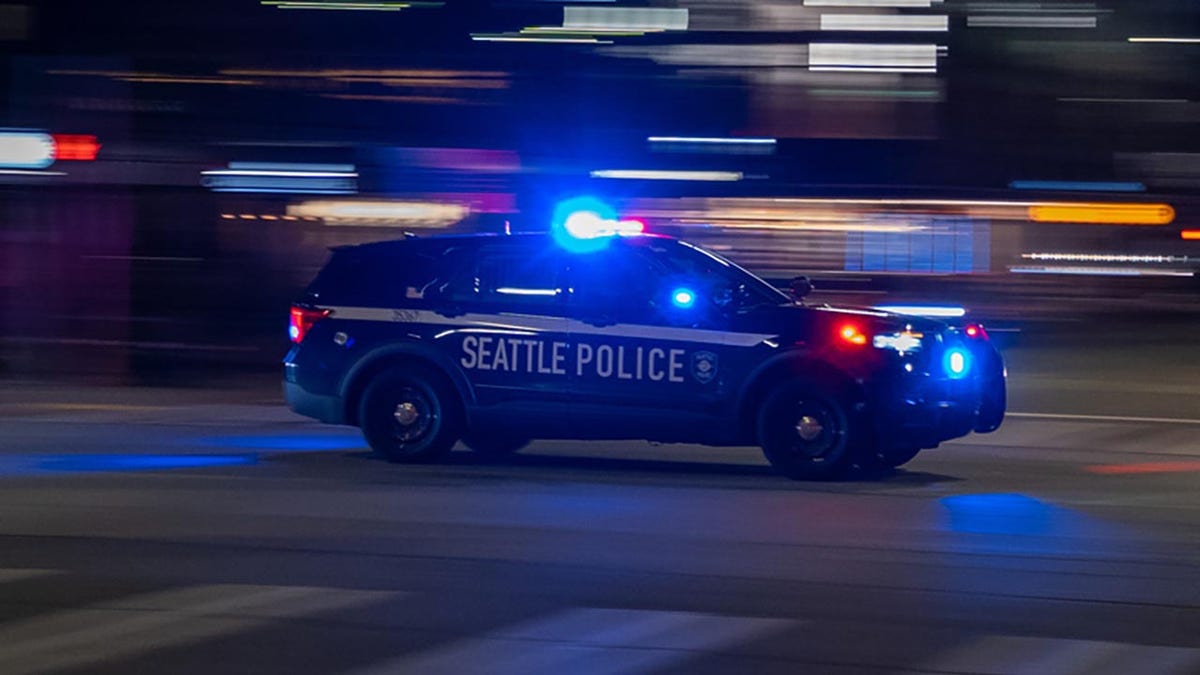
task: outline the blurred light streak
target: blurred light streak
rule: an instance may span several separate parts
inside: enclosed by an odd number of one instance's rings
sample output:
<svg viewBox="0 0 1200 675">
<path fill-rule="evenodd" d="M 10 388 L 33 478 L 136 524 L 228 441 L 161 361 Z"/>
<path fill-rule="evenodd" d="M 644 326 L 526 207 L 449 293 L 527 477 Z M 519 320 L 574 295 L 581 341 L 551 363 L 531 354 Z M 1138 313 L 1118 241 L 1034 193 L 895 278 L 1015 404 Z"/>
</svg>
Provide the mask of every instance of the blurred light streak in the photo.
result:
<svg viewBox="0 0 1200 675">
<path fill-rule="evenodd" d="M 474 41 L 493 42 L 520 42 L 543 43 L 586 44 L 612 44 L 612 40 L 604 40 L 588 37 L 534 37 L 518 34 L 504 34 L 498 35 L 472 34 L 470 38 Z"/>
<path fill-rule="evenodd" d="M 220 69 L 219 74 L 231 76 L 256 77 L 313 78 L 337 80 L 341 78 L 497 78 L 506 77 L 508 73 L 500 71 L 475 71 L 428 69 L 326 69 L 304 70 L 254 69 Z"/>
<path fill-rule="evenodd" d="M 1188 240 L 1200 240 L 1200 230 L 1182 230 L 1180 234 L 1181 234 L 1181 239 Z"/>
<path fill-rule="evenodd" d="M 1035 222 L 1052 223 L 1075 223 L 1137 225 L 1166 225 L 1174 220 L 1175 210 L 1167 204 L 1108 203 L 1049 203 L 1030 205 L 1029 210 L 1029 219 Z"/>
<path fill-rule="evenodd" d="M 646 139 L 654 151 L 677 153 L 732 154 L 753 154 L 757 155 L 772 154 L 776 151 L 777 140 L 773 138 L 739 138 L 651 136 Z"/>
<path fill-rule="evenodd" d="M 85 134 L 52 134 L 55 147 L 55 159 L 66 161 L 95 161 L 101 146 L 95 135 Z"/>
<path fill-rule="evenodd" d="M 732 138 L 710 137 L 682 137 L 652 136 L 647 139 L 650 143 L 660 143 L 731 144 L 767 144 L 772 145 L 776 144 L 777 140 L 773 138 Z"/>
<path fill-rule="evenodd" d="M 275 6 L 280 9 L 346 10 L 353 11 L 397 11 L 413 6 L 407 2 L 381 2 L 351 1 L 343 2 L 336 0 L 321 1 L 311 0 L 261 0 L 260 4 L 267 6 Z"/>
<path fill-rule="evenodd" d="M 1024 259 L 1044 261 L 1067 262 L 1109 262 L 1132 263 L 1186 263 L 1190 258 L 1186 256 L 1154 255 L 1091 254 L 1087 253 L 1024 253 L 1020 255 Z"/>
<path fill-rule="evenodd" d="M 143 471 L 161 469 L 179 469 L 242 465 L 252 465 L 257 463 L 257 457 L 253 455 L 224 455 L 114 454 L 110 455 L 92 454 L 80 454 L 78 455 L 50 455 L 40 459 L 37 463 L 37 470 L 52 472 L 100 472 Z"/>
<path fill-rule="evenodd" d="M 1181 44 L 1200 44 L 1200 38 L 1164 37 L 1130 37 L 1127 42 L 1136 43 L 1158 43 Z"/>
<path fill-rule="evenodd" d="M 478 103 L 466 99 L 451 97 L 408 95 L 358 94 L 322 94 L 321 97 L 342 100 L 356 100 L 401 103 L 412 103 L 442 105 L 472 105 Z"/>
<path fill-rule="evenodd" d="M 352 194 L 357 192 L 356 179 L 358 175 L 353 165 L 331 164 L 308 164 L 245 162 L 230 162 L 227 169 L 201 171 L 202 185 L 218 192 L 295 194 Z"/>
<path fill-rule="evenodd" d="M 914 8 L 921 7 L 930 8 L 933 2 L 941 2 L 941 0 L 804 0 L 803 5 L 814 7 L 903 7 Z"/>
<path fill-rule="evenodd" d="M 808 94 L 813 97 L 852 100 L 886 100 L 899 99 L 941 101 L 942 92 L 935 90 L 898 90 L 830 88 L 818 88 L 808 90 Z"/>
<path fill-rule="evenodd" d="M 520 34 L 537 35 L 542 34 L 553 35 L 576 36 L 632 37 L 644 36 L 648 33 L 661 33 L 666 31 L 659 29 L 632 30 L 626 29 L 602 29 L 598 28 L 586 29 L 567 28 L 562 26 L 528 26 L 520 30 Z"/>
<path fill-rule="evenodd" d="M 1063 97 L 1058 99 L 1061 102 L 1086 103 L 1140 104 L 1181 104 L 1191 102 L 1187 99 L 1164 99 L 1142 98 L 1129 98 L 1125 99 L 1113 98 L 1085 97 Z"/>
<path fill-rule="evenodd" d="M 476 79 L 444 78 L 430 77 L 426 78 L 416 77 L 346 76 L 328 78 L 335 82 L 375 84 L 392 87 L 426 87 L 476 89 L 505 89 L 510 85 L 506 79 Z"/>
<path fill-rule="evenodd" d="M 429 227 L 443 227 L 460 222 L 469 214 L 470 208 L 461 204 L 415 201 L 387 200 L 318 200 L 287 206 L 287 214 L 296 217 L 321 219 L 328 225 L 390 226 L 418 224 Z"/>
<path fill-rule="evenodd" d="M 967 27 L 996 28 L 1066 28 L 1077 29 L 1096 28 L 1098 19 L 1094 16 L 1084 17 L 1074 17 L 1068 16 L 1058 17 L 1036 16 L 967 16 Z"/>
<path fill-rule="evenodd" d="M 833 14 L 823 14 L 820 18 L 820 30 L 831 31 L 867 31 L 944 32 L 949 30 L 948 16 L 944 15 L 932 16 L 910 15 Z"/>
<path fill-rule="evenodd" d="M 137 83 L 193 84 L 208 84 L 242 86 L 260 86 L 264 83 L 259 81 L 205 76 L 148 75 L 131 75 L 129 76 L 118 76 L 113 78 L 122 81 Z"/>
<path fill-rule="evenodd" d="M 1032 180 L 1015 180 L 1010 183 L 1009 187 L 1013 189 L 1028 190 L 1085 191 L 1134 192 L 1144 192 L 1147 187 L 1141 182 L 1104 182 L 1082 181 L 1054 181 Z"/>
<path fill-rule="evenodd" d="M 573 7 L 563 7 L 563 28 L 587 31 L 593 30 L 682 31 L 687 30 L 689 17 L 687 8 Z"/>
<path fill-rule="evenodd" d="M 714 215 L 710 218 L 704 220 L 681 218 L 673 221 L 681 225 L 693 225 L 711 227 L 717 227 L 728 230 L 735 229 L 794 231 L 841 232 L 912 233 L 928 229 L 920 225 L 863 223 L 855 221 L 826 223 L 812 222 L 821 218 L 815 218 L 800 220 L 792 220 L 790 216 L 783 216 L 774 220 L 763 220 L 743 219 L 726 215 Z"/>
<path fill-rule="evenodd" d="M 1048 266 L 1034 267 L 1009 267 L 1010 272 L 1021 274 L 1053 274 L 1091 276 L 1120 276 L 1124 277 L 1141 276 L 1187 277 L 1194 277 L 1194 272 L 1179 270 L 1166 270 L 1151 268 L 1117 267 L 1065 266 Z"/>
<path fill-rule="evenodd" d="M 0 130 L 0 167 L 19 169 L 42 169 L 52 165 L 56 157 L 56 144 L 54 138 L 45 132 L 32 130 Z"/>
<path fill-rule="evenodd" d="M 918 316 L 946 318 L 959 318 L 965 316 L 966 312 L 965 308 L 953 306 L 896 305 L 874 306 L 872 309 L 898 314 Z"/>
<path fill-rule="evenodd" d="M 1200 461 L 1192 460 L 1149 462 L 1130 464 L 1093 465 L 1085 467 L 1086 472 L 1102 475 L 1130 475 L 1162 473 L 1200 472 Z"/>
<path fill-rule="evenodd" d="M 936 73 L 938 46 L 930 44 L 905 45 L 900 44 L 811 43 L 809 47 L 808 61 L 810 71 L 834 71 Z"/>
<path fill-rule="evenodd" d="M 33 176 L 64 176 L 69 175 L 65 172 L 61 171 L 41 170 L 19 169 L 0 169 L 0 175 Z"/>
<path fill-rule="evenodd" d="M 720 171 L 684 171 L 662 170 L 617 170 L 601 170 L 591 171 L 589 175 L 595 178 L 647 180 L 702 181 L 717 182 L 729 182 L 742 180 L 743 176 L 742 172 Z"/>
</svg>

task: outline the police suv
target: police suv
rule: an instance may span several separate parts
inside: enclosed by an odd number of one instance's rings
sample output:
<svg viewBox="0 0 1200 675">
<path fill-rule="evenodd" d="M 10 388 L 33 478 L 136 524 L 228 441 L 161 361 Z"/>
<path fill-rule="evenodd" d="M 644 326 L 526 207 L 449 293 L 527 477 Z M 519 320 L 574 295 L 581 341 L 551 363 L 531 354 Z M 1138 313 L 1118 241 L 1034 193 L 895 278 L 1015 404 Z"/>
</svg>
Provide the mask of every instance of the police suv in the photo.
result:
<svg viewBox="0 0 1200 675">
<path fill-rule="evenodd" d="M 803 303 L 804 287 L 788 295 L 721 256 L 681 240 L 638 232 L 635 227 L 567 233 L 417 237 L 333 249 L 330 260 L 290 310 L 291 348 L 284 362 L 286 399 L 294 411 L 324 422 L 359 426 L 373 450 L 395 462 L 430 461 L 445 455 L 459 440 L 479 454 L 494 458 L 517 451 L 533 438 L 630 439 L 732 446 L 759 445 L 778 472 L 795 479 L 829 479 L 851 468 L 897 466 L 945 440 L 999 428 L 1006 408 L 1005 368 L 982 326 L 951 327 L 937 321 L 879 311 Z"/>
</svg>

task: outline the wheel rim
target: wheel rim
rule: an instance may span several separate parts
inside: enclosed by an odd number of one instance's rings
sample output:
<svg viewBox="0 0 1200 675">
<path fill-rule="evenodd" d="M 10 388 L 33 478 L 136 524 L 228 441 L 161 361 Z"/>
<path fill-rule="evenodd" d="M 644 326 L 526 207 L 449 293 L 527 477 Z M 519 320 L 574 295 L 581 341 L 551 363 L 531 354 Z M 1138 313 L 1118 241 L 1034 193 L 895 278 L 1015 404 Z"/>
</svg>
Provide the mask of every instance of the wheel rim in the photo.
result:
<svg viewBox="0 0 1200 675">
<path fill-rule="evenodd" d="M 787 434 L 787 448 L 798 458 L 814 461 L 823 461 L 836 452 L 844 432 L 837 416 L 830 406 L 820 401 L 812 400 L 799 400 L 793 407 L 789 417 L 790 427 Z"/>
<path fill-rule="evenodd" d="M 391 409 L 391 420 L 392 436 L 400 445 L 410 445 L 423 440 L 434 426 L 438 418 L 436 406 L 424 392 L 410 387 L 406 387 L 399 390 Z"/>
</svg>

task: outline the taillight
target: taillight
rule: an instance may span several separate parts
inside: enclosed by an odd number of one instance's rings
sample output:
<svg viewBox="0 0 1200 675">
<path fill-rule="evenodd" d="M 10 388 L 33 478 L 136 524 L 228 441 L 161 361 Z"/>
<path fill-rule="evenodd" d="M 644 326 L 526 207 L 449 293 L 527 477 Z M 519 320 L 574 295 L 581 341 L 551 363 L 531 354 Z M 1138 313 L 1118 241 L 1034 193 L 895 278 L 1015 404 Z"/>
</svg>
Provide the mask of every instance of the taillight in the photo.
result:
<svg viewBox="0 0 1200 675">
<path fill-rule="evenodd" d="M 989 338 L 988 334 L 981 324 L 971 323 L 964 326 L 964 333 L 969 338 L 983 340 L 988 340 Z"/>
<path fill-rule="evenodd" d="M 838 337 L 845 342 L 854 345 L 865 345 L 867 342 L 867 337 L 858 326 L 850 323 L 842 325 L 838 330 Z"/>
<path fill-rule="evenodd" d="M 308 332 L 315 323 L 329 316 L 331 311 L 327 309 L 313 309 L 294 305 L 290 307 L 289 324 L 289 337 L 292 343 L 300 344 Z"/>
</svg>

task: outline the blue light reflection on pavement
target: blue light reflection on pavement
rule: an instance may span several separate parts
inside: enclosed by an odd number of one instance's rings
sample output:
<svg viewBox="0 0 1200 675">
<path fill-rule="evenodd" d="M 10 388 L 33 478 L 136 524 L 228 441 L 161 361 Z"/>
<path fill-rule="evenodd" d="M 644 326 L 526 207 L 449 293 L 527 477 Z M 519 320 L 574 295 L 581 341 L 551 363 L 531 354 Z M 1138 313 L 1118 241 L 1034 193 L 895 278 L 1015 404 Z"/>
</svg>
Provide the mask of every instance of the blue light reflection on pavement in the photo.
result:
<svg viewBox="0 0 1200 675">
<path fill-rule="evenodd" d="M 259 461 L 256 454 L 230 454 L 218 455 L 196 454 L 122 454 L 106 454 L 6 455 L 0 458 L 0 476 L 24 476 L 69 473 L 126 472 L 184 469 L 202 468 L 222 466 L 253 465 Z"/>
<path fill-rule="evenodd" d="M 193 443 L 210 447 L 281 451 L 297 451 L 302 452 L 365 449 L 366 445 L 358 431 L 339 435 L 302 433 L 242 436 L 218 436 L 193 439 Z"/>
<path fill-rule="evenodd" d="M 1113 549 L 1128 545 L 1132 533 L 1117 525 L 1073 509 L 1046 502 L 1020 493 L 986 493 L 948 496 L 939 499 L 943 514 L 942 529 L 956 535 L 959 543 L 971 549 L 1025 555 L 1087 555 L 1093 553 L 1111 555 Z"/>
</svg>

